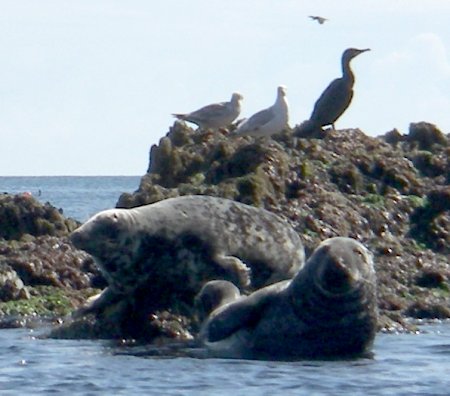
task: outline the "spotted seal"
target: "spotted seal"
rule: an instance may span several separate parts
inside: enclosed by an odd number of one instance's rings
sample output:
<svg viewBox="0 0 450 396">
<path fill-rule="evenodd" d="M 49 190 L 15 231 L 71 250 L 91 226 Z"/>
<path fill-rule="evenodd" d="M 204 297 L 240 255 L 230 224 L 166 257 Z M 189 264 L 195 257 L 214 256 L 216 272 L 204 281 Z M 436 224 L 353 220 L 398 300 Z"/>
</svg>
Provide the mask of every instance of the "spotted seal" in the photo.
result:
<svg viewBox="0 0 450 396">
<path fill-rule="evenodd" d="M 211 280 L 205 284 L 195 298 L 195 305 L 198 312 L 199 319 L 201 320 L 205 319 L 208 315 L 221 306 L 236 300 L 241 297 L 240 289 L 231 282 L 224 280 Z"/>
<path fill-rule="evenodd" d="M 89 308 L 95 309 L 108 303 L 114 296 L 128 294 L 146 282 L 155 290 L 155 298 L 162 298 L 162 294 L 179 293 L 178 297 L 187 290 L 194 296 L 208 279 L 228 278 L 243 288 L 256 288 L 294 276 L 304 263 L 304 248 L 299 236 L 287 222 L 271 212 L 227 199 L 207 196 L 192 195 L 166 199 L 156 203 L 130 209 L 112 209 L 98 213 L 71 234 L 70 238 L 74 246 L 92 254 L 109 285 L 99 300 L 95 300 Z"/>
<path fill-rule="evenodd" d="M 372 254 L 359 242 L 349 238 L 337 237 L 326 240 L 318 246 L 304 266 L 292 280 L 282 281 L 256 291 L 248 296 L 221 306 L 212 313 L 204 324 L 199 337 L 202 344 L 208 348 L 211 356 L 236 358 L 281 359 L 314 358 L 331 358 L 363 355 L 369 351 L 375 337 L 377 320 L 376 283 Z"/>
</svg>

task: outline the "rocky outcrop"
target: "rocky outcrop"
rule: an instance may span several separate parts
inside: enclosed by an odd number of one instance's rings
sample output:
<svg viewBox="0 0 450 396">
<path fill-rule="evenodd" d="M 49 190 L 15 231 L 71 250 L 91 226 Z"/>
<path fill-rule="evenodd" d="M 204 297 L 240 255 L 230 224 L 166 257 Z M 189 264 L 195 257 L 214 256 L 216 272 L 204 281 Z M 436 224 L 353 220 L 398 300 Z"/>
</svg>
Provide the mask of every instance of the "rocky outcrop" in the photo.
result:
<svg viewBox="0 0 450 396">
<path fill-rule="evenodd" d="M 41 204 L 29 194 L 25 193 L 16 195 L 4 194 L 0 194 L 0 238 L 8 240 L 20 239 L 23 235 L 28 234 L 34 236 L 48 235 L 55 236 L 62 236 L 66 235 L 78 226 L 76 221 L 64 217 L 60 210 L 57 209 L 47 202 L 44 206 Z"/>
<path fill-rule="evenodd" d="M 449 235 L 450 230 L 449 189 L 450 174 L 449 153 L 449 138 L 430 123 L 411 124 L 407 136 L 394 131 L 378 138 L 369 137 L 357 129 L 329 131 L 318 138 L 300 138 L 289 130 L 271 139 L 232 138 L 222 133 L 196 132 L 177 122 L 158 145 L 151 148 L 149 172 L 142 178 L 139 189 L 133 194 L 123 193 L 118 202 L 118 207 L 132 207 L 179 195 L 190 194 L 203 194 L 226 197 L 268 209 L 288 219 L 301 236 L 309 253 L 324 239 L 335 236 L 347 236 L 355 238 L 367 245 L 374 253 L 379 284 L 378 291 L 383 328 L 401 327 L 407 317 L 423 318 L 444 317 L 449 310 L 448 298 L 450 294 Z"/>
<path fill-rule="evenodd" d="M 65 218 L 60 211 L 48 203 L 43 205 L 31 196 L 26 194 L 15 195 L 4 194 L 0 196 L 0 318 L 0 327 L 29 325 L 46 317 L 54 320 L 69 313 L 85 301 L 86 297 L 94 292 L 93 288 L 105 286 L 91 258 L 86 254 L 73 248 L 67 239 L 67 235 L 80 224 L 74 220 Z"/>
<path fill-rule="evenodd" d="M 411 124 L 409 133 L 403 136 L 397 129 L 377 138 L 370 137 L 357 129 L 331 131 L 307 137 L 289 130 L 271 138 L 231 137 L 226 132 L 195 131 L 177 121 L 158 144 L 151 147 L 148 171 L 141 179 L 139 189 L 133 193 L 124 192 L 116 206 L 129 208 L 180 195 L 200 194 L 224 197 L 265 208 L 287 219 L 300 235 L 309 254 L 324 239 L 335 236 L 349 236 L 362 242 L 374 253 L 378 284 L 378 296 L 381 315 L 380 329 L 408 329 L 407 318 L 450 318 L 450 274 L 450 190 L 449 137 L 429 123 Z M 101 288 L 105 286 L 90 257 L 74 249 L 65 238 L 72 226 L 58 212 L 45 206 L 39 210 L 29 209 L 24 197 L 14 196 L 5 200 L 19 206 L 10 213 L 25 213 L 25 218 L 36 217 L 36 221 L 23 221 L 23 215 L 8 215 L 7 234 L 1 235 L 0 250 L 0 282 L 8 283 L 10 298 L 25 301 L 33 296 L 33 288 L 54 287 L 70 296 L 70 307 L 77 307 L 86 295 L 93 292 L 92 287 Z M 89 317 L 71 323 L 53 333 L 58 337 L 107 337 L 124 338 L 128 331 L 116 323 L 127 323 L 140 296 L 131 296 L 129 300 L 116 304 L 100 318 Z M 180 315 L 180 306 L 161 306 L 145 319 L 146 338 L 155 339 L 159 337 L 186 338 L 196 330 L 195 318 Z"/>
</svg>

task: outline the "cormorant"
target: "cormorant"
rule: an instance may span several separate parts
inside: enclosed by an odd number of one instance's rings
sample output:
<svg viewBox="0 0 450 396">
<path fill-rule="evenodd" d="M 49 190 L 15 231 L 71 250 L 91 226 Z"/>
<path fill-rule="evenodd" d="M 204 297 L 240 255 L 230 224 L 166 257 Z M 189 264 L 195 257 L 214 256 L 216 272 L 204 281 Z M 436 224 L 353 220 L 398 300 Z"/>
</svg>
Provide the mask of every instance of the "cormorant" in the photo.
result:
<svg viewBox="0 0 450 396">
<path fill-rule="evenodd" d="M 316 21 L 320 24 L 322 24 L 328 20 L 329 19 L 319 16 L 309 16 L 310 19 L 311 17 L 311 19 Z"/>
<path fill-rule="evenodd" d="M 309 121 L 316 127 L 321 127 L 331 125 L 333 129 L 335 129 L 334 124 L 339 117 L 343 114 L 350 104 L 353 96 L 353 87 L 355 79 L 349 64 L 353 58 L 362 53 L 371 50 L 369 49 L 361 49 L 349 48 L 344 51 L 341 62 L 343 76 L 332 81 L 316 102 L 311 116 Z"/>
<path fill-rule="evenodd" d="M 240 136 L 254 136 L 258 137 L 263 136 L 269 136 L 281 132 L 288 124 L 288 105 L 286 97 L 286 88 L 280 85 L 277 89 L 277 97 L 275 103 L 270 107 L 256 113 L 238 125 L 235 135 Z"/>
<path fill-rule="evenodd" d="M 194 123 L 202 129 L 217 128 L 225 127 L 229 125 L 239 116 L 241 109 L 241 103 L 243 96 L 238 93 L 233 93 L 230 101 L 211 104 L 203 107 L 195 111 L 185 114 L 171 114 L 178 119 Z"/>
</svg>

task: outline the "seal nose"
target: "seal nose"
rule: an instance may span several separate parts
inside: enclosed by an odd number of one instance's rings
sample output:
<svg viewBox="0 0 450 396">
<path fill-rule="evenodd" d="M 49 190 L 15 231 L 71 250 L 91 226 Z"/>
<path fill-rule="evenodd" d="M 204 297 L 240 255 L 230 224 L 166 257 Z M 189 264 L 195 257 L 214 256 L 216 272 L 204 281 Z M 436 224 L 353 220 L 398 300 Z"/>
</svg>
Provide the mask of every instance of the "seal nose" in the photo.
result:
<svg viewBox="0 0 450 396">
<path fill-rule="evenodd" d="M 351 270 L 347 267 L 343 258 L 341 257 L 332 258 L 330 257 L 327 261 L 325 266 L 321 275 L 321 279 L 322 283 L 324 289 L 332 293 L 341 293 L 350 288 L 353 281 L 353 276 Z"/>
</svg>

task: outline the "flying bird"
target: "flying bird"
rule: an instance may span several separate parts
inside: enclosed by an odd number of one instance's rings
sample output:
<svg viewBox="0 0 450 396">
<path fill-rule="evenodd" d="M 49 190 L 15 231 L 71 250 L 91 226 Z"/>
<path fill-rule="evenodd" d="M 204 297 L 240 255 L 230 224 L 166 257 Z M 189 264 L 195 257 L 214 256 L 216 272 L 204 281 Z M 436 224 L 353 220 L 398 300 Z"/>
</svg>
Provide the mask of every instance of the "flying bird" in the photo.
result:
<svg viewBox="0 0 450 396">
<path fill-rule="evenodd" d="M 243 100 L 243 96 L 238 93 L 233 93 L 230 101 L 211 104 L 189 113 L 183 114 L 172 114 L 175 118 L 196 124 L 201 129 L 216 129 L 225 127 L 229 125 L 239 116 L 241 109 L 241 101 Z"/>
<path fill-rule="evenodd" d="M 309 122 L 318 127 L 330 125 L 335 129 L 334 125 L 336 121 L 350 105 L 353 95 L 353 87 L 355 80 L 354 75 L 350 67 L 350 61 L 355 57 L 362 53 L 371 50 L 369 49 L 361 49 L 349 48 L 344 51 L 341 61 L 342 69 L 342 77 L 333 80 L 321 95 L 316 102 L 311 116 Z"/>
<path fill-rule="evenodd" d="M 328 19 L 320 16 L 309 16 L 310 19 L 311 17 L 311 19 L 316 21 L 320 24 L 324 24 L 324 23 L 329 20 Z"/>
<path fill-rule="evenodd" d="M 259 137 L 264 136 L 269 136 L 281 132 L 288 124 L 289 115 L 288 114 L 288 105 L 286 97 L 286 88 L 280 85 L 277 89 L 277 97 L 274 105 L 266 109 L 260 111 L 256 113 L 249 118 L 244 120 L 237 128 L 235 134 L 238 136 L 255 136 Z"/>
</svg>

